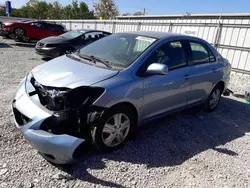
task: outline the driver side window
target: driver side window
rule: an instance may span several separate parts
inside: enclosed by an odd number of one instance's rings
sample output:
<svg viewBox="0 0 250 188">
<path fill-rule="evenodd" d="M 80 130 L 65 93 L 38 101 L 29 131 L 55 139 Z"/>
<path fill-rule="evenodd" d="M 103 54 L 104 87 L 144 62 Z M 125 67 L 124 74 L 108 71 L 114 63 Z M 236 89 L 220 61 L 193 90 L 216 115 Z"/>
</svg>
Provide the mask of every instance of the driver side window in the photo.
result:
<svg viewBox="0 0 250 188">
<path fill-rule="evenodd" d="M 34 23 L 33 25 L 38 28 L 42 28 L 42 24 L 40 23 Z"/>
<path fill-rule="evenodd" d="M 179 41 L 175 41 L 173 42 L 167 43 L 158 48 L 149 58 L 147 62 L 148 65 L 155 63 L 165 64 L 168 66 L 169 70 L 182 67 L 187 65 L 187 60 L 186 56 L 185 51 L 181 42 Z"/>
</svg>

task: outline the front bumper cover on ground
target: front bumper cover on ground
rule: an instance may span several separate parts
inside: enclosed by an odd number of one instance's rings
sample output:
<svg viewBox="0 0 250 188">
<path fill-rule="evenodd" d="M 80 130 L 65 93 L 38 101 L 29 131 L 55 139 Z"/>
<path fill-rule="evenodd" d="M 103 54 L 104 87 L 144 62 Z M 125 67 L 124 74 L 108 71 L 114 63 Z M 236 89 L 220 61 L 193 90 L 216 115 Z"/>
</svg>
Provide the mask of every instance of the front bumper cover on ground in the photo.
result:
<svg viewBox="0 0 250 188">
<path fill-rule="evenodd" d="M 5 36 L 3 37 L 8 36 L 10 35 L 9 32 L 8 32 L 4 30 L 0 30 L 0 36 Z"/>
<path fill-rule="evenodd" d="M 78 146 L 86 140 L 79 138 L 65 134 L 59 135 L 52 134 L 48 132 L 41 130 L 40 127 L 44 120 L 52 116 L 53 116 L 53 112 L 48 110 L 29 96 L 27 93 L 26 89 L 31 87 L 30 84 L 27 88 L 26 83 L 29 84 L 26 78 L 20 84 L 17 92 L 12 103 L 13 112 L 14 116 L 15 123 L 17 127 L 21 132 L 27 141 L 45 157 L 49 161 L 54 163 L 61 164 L 70 163 L 74 161 L 73 156 L 74 152 Z"/>
</svg>

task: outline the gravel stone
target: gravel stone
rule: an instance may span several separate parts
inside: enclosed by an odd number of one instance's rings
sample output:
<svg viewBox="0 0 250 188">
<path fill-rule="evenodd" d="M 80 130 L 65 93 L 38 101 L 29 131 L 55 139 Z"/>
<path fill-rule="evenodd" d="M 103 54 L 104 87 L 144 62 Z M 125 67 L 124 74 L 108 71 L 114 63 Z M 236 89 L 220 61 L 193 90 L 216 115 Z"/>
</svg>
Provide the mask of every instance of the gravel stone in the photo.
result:
<svg viewBox="0 0 250 188">
<path fill-rule="evenodd" d="M 0 176 L 6 174 L 8 171 L 8 169 L 0 169 Z"/>
<path fill-rule="evenodd" d="M 3 182 L 1 183 L 0 184 L 0 188 L 5 188 L 9 185 L 7 183 Z"/>
<path fill-rule="evenodd" d="M 90 188 L 97 187 L 134 187 L 138 188 L 169 187 L 187 188 L 196 187 L 233 187 L 242 188 L 249 187 L 250 181 L 250 172 L 249 168 L 250 160 L 250 118 L 249 114 L 250 108 L 243 100 L 231 96 L 222 98 L 221 103 L 216 111 L 211 113 L 206 113 L 197 108 L 178 113 L 139 128 L 136 139 L 127 143 L 123 148 L 108 154 L 93 153 L 89 154 L 85 150 L 79 161 L 74 164 L 66 166 L 54 166 L 42 158 L 26 141 L 16 128 L 13 121 L 11 107 L 11 101 L 21 79 L 36 66 L 45 62 L 34 52 L 34 45 L 26 44 L 18 44 L 11 40 L 0 39 L 0 112 L 0 187 L 7 188 L 27 187 L 44 188 L 59 188 L 63 187 L 78 188 L 86 187 Z M 250 76 L 233 73 L 230 82 L 229 89 L 240 94 L 250 87 Z"/>
<path fill-rule="evenodd" d="M 34 179 L 33 182 L 35 183 L 39 183 L 41 181 L 38 179 Z"/>
</svg>

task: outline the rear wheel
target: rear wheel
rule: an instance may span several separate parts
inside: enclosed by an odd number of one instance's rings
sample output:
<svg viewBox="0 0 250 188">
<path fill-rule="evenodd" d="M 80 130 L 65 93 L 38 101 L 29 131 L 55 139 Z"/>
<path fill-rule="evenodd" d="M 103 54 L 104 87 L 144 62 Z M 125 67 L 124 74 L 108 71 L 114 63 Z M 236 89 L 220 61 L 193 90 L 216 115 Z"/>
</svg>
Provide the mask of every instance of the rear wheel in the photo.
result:
<svg viewBox="0 0 250 188">
<path fill-rule="evenodd" d="M 130 108 L 124 105 L 115 107 L 112 108 L 107 110 L 99 120 L 97 120 L 91 128 L 91 135 L 92 141 L 95 147 L 100 151 L 111 151 L 118 148 L 119 147 L 124 143 L 135 130 L 136 124 L 135 117 Z"/>
<path fill-rule="evenodd" d="M 220 85 L 216 85 L 210 94 L 205 104 L 205 109 L 206 111 L 211 112 L 215 110 L 219 104 L 219 103 L 221 99 L 222 91 L 222 87 L 221 89 Z"/>
</svg>

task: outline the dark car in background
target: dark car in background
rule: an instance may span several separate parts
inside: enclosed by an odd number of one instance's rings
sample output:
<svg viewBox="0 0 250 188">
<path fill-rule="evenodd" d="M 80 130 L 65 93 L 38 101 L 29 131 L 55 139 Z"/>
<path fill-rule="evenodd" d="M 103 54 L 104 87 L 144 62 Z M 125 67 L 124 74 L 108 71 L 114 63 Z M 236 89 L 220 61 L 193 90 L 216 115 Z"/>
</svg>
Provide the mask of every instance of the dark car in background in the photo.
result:
<svg viewBox="0 0 250 188">
<path fill-rule="evenodd" d="M 111 35 L 111 33 L 105 31 L 88 29 L 83 29 L 79 30 L 74 30 L 55 37 L 48 37 L 41 40 L 37 42 L 35 49 L 37 54 L 47 58 L 53 58 L 66 54 L 70 53 L 77 50 L 90 43 L 100 39 L 109 35 Z"/>
<path fill-rule="evenodd" d="M 50 36 L 57 36 L 62 34 L 66 32 L 67 31 L 65 27 L 59 24 L 54 23 L 50 22 L 40 21 L 32 21 L 26 20 L 28 21 L 16 21 L 12 22 L 12 21 L 3 22 L 3 24 L 2 28 L 1 35 L 13 38 L 19 41 L 39 40 Z"/>
</svg>

